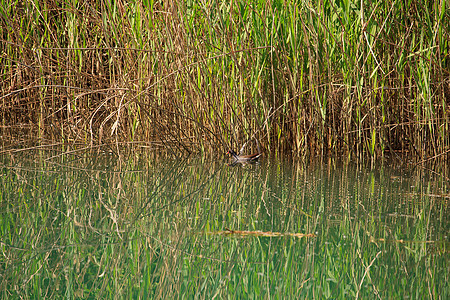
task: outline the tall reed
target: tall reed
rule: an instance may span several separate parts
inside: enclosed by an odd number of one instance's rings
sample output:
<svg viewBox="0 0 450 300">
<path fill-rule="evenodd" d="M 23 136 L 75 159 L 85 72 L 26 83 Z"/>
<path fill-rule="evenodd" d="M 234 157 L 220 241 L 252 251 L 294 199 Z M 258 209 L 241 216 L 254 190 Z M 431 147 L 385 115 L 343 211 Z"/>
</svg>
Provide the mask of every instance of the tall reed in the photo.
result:
<svg viewBox="0 0 450 300">
<path fill-rule="evenodd" d="M 44 141 L 80 142 L 94 145 L 106 142 L 158 142 L 177 153 L 210 152 L 238 146 L 252 138 L 258 139 L 266 152 L 320 155 L 347 153 L 377 157 L 390 152 L 408 152 L 418 157 L 439 156 L 449 153 L 450 94 L 449 57 L 450 24 L 449 1 L 431 2 L 422 0 L 373 2 L 369 1 L 311 2 L 259 1 L 206 2 L 196 1 L 124 1 L 102 2 L 33 0 L 10 2 L 2 0 L 0 75 L 1 97 L 0 112 L 3 135 L 15 135 L 18 129 L 24 134 L 40 137 Z"/>
</svg>

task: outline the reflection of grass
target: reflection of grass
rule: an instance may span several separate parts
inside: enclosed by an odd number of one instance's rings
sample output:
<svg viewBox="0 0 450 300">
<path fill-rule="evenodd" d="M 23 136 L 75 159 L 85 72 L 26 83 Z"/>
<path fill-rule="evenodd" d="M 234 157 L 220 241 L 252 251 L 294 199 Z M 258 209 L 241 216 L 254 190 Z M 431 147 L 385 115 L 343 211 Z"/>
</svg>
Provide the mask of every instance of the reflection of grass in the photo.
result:
<svg viewBox="0 0 450 300">
<path fill-rule="evenodd" d="M 448 296 L 448 271 L 446 267 L 448 240 L 445 236 L 448 228 L 448 206 L 428 196 L 436 192 L 419 181 L 427 175 L 417 171 L 408 178 L 417 190 L 416 201 L 404 201 L 402 188 L 390 180 L 390 170 L 382 168 L 365 172 L 347 165 L 338 168 L 331 166 L 307 166 L 300 164 L 274 164 L 269 161 L 247 168 L 230 168 L 221 162 L 177 161 L 156 162 L 152 155 L 135 154 L 134 158 L 120 162 L 106 155 L 100 156 L 79 153 L 75 156 L 60 156 L 46 153 L 51 159 L 29 163 L 30 156 L 15 157 L 21 164 L 19 169 L 4 158 L 0 187 L 1 298 L 112 298 L 116 297 L 151 298 L 298 298 L 385 298 L 394 297 L 427 298 L 433 295 Z M 297 238 L 277 233 L 315 233 L 315 238 Z M 440 190 L 444 184 L 434 180 L 430 185 Z M 397 212 L 397 217 L 386 216 L 385 212 Z M 221 231 L 228 236 L 204 233 Z M 416 241 L 409 243 L 389 242 L 385 241 Z M 146 165 L 135 164 L 142 159 Z M 82 165 L 83 169 L 75 168 L 75 164 Z M 433 240 L 440 243 L 421 243 Z M 373 174 L 383 174 L 375 179 Z"/>
<path fill-rule="evenodd" d="M 0 69 L 1 80 L 0 111 L 2 131 L 21 136 L 30 132 L 44 141 L 80 142 L 93 145 L 108 141 L 117 142 L 150 141 L 177 153 L 224 151 L 231 145 L 242 144 L 255 134 L 267 153 L 287 152 L 297 154 L 362 153 L 375 157 L 385 153 L 408 152 L 420 157 L 429 154 L 440 156 L 449 149 L 449 38 L 450 18 L 449 1 L 391 1 L 373 4 L 369 1 L 232 1 L 204 4 L 200 1 L 155 1 L 99 2 L 34 0 L 13 2 L 0 8 L 2 34 Z"/>
</svg>

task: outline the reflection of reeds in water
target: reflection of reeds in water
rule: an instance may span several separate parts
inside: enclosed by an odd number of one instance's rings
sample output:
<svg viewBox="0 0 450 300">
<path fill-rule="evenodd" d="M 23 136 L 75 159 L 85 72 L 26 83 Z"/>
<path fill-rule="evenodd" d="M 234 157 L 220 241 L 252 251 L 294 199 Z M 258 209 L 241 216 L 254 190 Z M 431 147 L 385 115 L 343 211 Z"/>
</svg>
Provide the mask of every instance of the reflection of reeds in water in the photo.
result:
<svg viewBox="0 0 450 300">
<path fill-rule="evenodd" d="M 416 156 L 449 154 L 449 81 L 448 38 L 449 18 L 448 2 L 405 1 L 375 5 L 363 2 L 288 3 L 265 1 L 250 3 L 233 2 L 203 6 L 196 2 L 152 3 L 133 1 L 108 5 L 79 2 L 52 2 L 36 0 L 13 2 L 2 10 L 3 43 L 0 73 L 2 77 L 0 114 L 3 134 L 39 137 L 48 144 L 57 141 L 97 144 L 111 142 L 151 141 L 175 152 L 224 151 L 228 145 L 242 143 L 255 134 L 266 152 L 303 154 L 364 153 L 373 157 L 385 154 L 411 153 Z"/>
<path fill-rule="evenodd" d="M 347 294 L 371 299 L 375 292 L 382 298 L 389 298 L 392 294 L 425 296 L 431 293 L 442 295 L 449 279 L 446 265 L 448 220 L 441 218 L 448 215 L 448 206 L 431 196 L 447 186 L 441 177 L 432 178 L 426 169 L 413 168 L 401 181 L 391 181 L 393 170 L 380 164 L 374 167 L 333 162 L 309 164 L 290 161 L 283 163 L 266 159 L 257 165 L 248 165 L 230 168 L 225 161 L 210 159 L 159 159 L 155 152 L 122 152 L 117 156 L 105 151 L 100 153 L 69 151 L 63 154 L 55 148 L 52 152 L 16 152 L 14 159 L 3 156 L 0 180 L 0 244 L 3 254 L 0 258 L 2 297 L 16 298 L 23 296 L 44 295 L 48 298 L 60 298 L 72 294 L 80 298 L 108 298 L 132 296 L 136 298 L 244 298 L 252 293 L 257 298 L 287 298 L 298 299 Z M 413 196 L 405 193 L 413 185 L 416 192 Z M 448 164 L 439 171 L 448 175 Z M 395 273 L 393 280 L 385 279 Z"/>
</svg>

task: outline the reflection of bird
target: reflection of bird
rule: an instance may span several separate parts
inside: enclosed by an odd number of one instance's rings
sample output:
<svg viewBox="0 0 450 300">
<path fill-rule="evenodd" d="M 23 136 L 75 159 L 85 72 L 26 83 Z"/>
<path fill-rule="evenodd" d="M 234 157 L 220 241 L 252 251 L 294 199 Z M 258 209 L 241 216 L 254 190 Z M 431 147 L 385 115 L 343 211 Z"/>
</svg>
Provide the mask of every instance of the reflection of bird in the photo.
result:
<svg viewBox="0 0 450 300">
<path fill-rule="evenodd" d="M 254 162 L 256 162 L 262 154 L 263 153 L 257 153 L 249 155 L 238 155 L 234 150 L 230 149 L 227 153 L 228 154 L 235 159 L 233 163 Z"/>
</svg>

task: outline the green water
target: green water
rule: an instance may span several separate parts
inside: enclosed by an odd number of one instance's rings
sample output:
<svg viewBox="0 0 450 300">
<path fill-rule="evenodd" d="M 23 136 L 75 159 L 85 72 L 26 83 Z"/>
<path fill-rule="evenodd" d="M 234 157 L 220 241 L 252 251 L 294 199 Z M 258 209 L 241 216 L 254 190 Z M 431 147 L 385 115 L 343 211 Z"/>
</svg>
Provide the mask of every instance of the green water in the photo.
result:
<svg viewBox="0 0 450 300">
<path fill-rule="evenodd" d="M 347 299 L 351 298 L 372 299 L 449 299 L 449 213 L 450 187 L 448 165 L 417 166 L 400 160 L 371 163 L 313 162 L 295 162 L 263 159 L 260 164 L 229 167 L 222 159 L 167 159 L 140 152 L 118 156 L 112 154 L 41 152 L 30 152 L 2 154 L 0 180 L 0 275 L 1 298 L 100 298 L 269 299 Z M 297 233 L 310 235 L 306 237 L 291 236 Z"/>
</svg>

